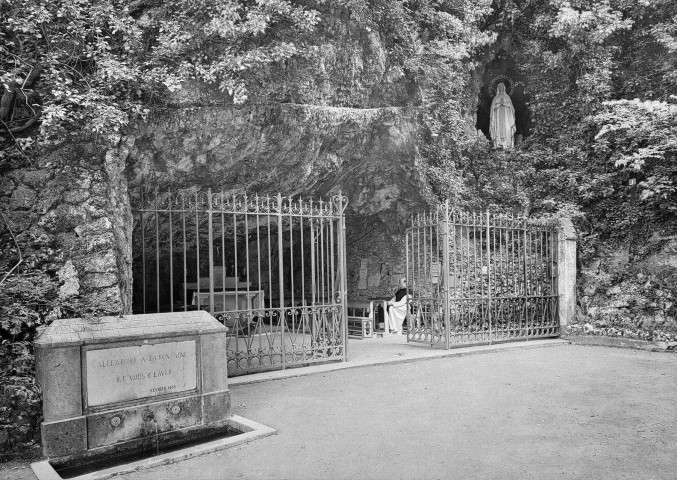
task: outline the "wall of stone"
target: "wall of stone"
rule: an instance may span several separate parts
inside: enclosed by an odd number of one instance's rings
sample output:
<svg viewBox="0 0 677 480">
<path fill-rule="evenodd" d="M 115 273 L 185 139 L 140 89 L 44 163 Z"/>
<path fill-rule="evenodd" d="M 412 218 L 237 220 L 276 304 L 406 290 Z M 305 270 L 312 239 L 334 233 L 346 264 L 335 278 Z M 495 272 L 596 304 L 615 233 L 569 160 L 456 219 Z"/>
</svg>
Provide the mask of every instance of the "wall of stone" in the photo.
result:
<svg viewBox="0 0 677 480">
<path fill-rule="evenodd" d="M 20 272 L 25 269 L 41 271 L 59 281 L 59 300 L 81 312 L 119 313 L 130 311 L 130 279 L 126 272 L 126 265 L 131 263 L 128 243 L 123 240 L 129 237 L 130 215 L 125 179 L 123 175 L 124 161 L 120 157 L 100 159 L 91 144 L 68 145 L 46 156 L 35 167 L 14 170 L 0 178 L 0 208 L 8 222 L 0 224 L 0 232 L 7 254 L 2 256 L 2 269 L 8 271 L 20 258 L 9 233 L 14 233 L 24 259 Z"/>
</svg>

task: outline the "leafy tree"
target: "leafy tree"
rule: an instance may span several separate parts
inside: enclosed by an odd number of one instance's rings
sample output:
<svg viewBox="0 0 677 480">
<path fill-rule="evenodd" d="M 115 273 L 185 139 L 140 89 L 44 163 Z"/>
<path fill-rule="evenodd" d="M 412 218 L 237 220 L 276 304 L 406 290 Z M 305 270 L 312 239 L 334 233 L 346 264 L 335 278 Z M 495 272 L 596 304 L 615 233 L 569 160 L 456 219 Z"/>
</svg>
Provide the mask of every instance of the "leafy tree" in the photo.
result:
<svg viewBox="0 0 677 480">
<path fill-rule="evenodd" d="M 2 85 L 0 105 L 0 127 L 24 154 L 37 140 L 40 145 L 55 145 L 84 131 L 113 141 L 130 120 L 147 115 L 150 106 L 161 102 L 188 80 L 195 79 L 214 85 L 228 94 L 234 103 L 242 103 L 248 96 L 243 76 L 247 71 L 307 52 L 282 37 L 296 33 L 312 30 L 319 19 L 316 11 L 297 6 L 286 0 L 269 0 L 253 3 L 234 0 L 104 0 L 93 2 L 85 0 L 0 0 L 0 78 Z M 39 123 L 39 132 L 30 129 Z"/>
<path fill-rule="evenodd" d="M 623 237 L 631 233 L 651 231 L 653 226 L 674 219 L 677 207 L 677 105 L 657 101 L 619 100 L 605 103 L 603 110 L 589 120 L 597 132 L 590 157 L 597 160 L 589 164 L 587 177 L 580 187 L 590 214 L 605 235 L 612 237 Z M 615 214 L 622 211 L 623 215 Z"/>
</svg>

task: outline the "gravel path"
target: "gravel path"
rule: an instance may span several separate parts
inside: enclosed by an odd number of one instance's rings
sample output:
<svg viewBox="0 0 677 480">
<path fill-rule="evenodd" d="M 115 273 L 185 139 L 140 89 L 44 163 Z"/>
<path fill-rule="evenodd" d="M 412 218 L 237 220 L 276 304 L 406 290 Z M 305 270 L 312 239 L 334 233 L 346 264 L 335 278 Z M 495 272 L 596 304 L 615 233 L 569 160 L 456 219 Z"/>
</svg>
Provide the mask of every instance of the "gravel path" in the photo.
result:
<svg viewBox="0 0 677 480">
<path fill-rule="evenodd" d="M 126 480 L 207 479 L 504 479 L 600 478 L 677 479 L 677 355 L 598 347 L 562 346 L 372 367 L 250 385 L 232 387 L 234 413 L 276 428 L 279 434 L 244 446 L 176 464 L 121 477 Z"/>
<path fill-rule="evenodd" d="M 278 429 L 278 434 L 249 444 L 174 464 L 117 477 L 121 480 L 240 479 L 588 479 L 677 479 L 677 355 L 600 347 L 565 345 L 551 348 L 518 349 L 485 354 L 369 367 L 232 387 L 234 413 Z M 30 470 L 10 471 L 0 468 L 0 478 L 32 478 Z"/>
</svg>

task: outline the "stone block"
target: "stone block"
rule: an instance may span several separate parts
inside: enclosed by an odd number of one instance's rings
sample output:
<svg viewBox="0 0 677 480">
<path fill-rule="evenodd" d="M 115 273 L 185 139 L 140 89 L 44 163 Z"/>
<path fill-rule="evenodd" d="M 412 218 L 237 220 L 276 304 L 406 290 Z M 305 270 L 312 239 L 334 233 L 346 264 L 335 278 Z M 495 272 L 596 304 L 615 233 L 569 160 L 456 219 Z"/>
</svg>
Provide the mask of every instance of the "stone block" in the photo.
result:
<svg viewBox="0 0 677 480">
<path fill-rule="evenodd" d="M 115 272 L 117 268 L 116 259 L 113 253 L 109 252 L 89 255 L 84 265 L 84 271 L 90 273 L 106 273 Z"/>
<path fill-rule="evenodd" d="M 52 190 L 47 187 L 47 189 L 40 192 L 36 205 L 36 209 L 39 213 L 43 214 L 47 213 L 50 209 L 54 208 L 57 203 L 61 197 L 60 193 Z"/>
<path fill-rule="evenodd" d="M 83 189 L 88 190 L 91 186 L 91 179 L 90 177 L 85 175 L 81 175 L 74 180 L 73 185 L 78 187 L 79 189 Z"/>
<path fill-rule="evenodd" d="M 56 245 L 63 251 L 68 251 L 72 252 L 77 247 L 78 243 L 78 239 L 74 232 L 62 232 L 55 235 Z"/>
<path fill-rule="evenodd" d="M 87 435 L 86 420 L 83 415 L 78 417 L 52 422 L 43 422 L 41 430 L 43 450 L 44 455 L 48 457 L 58 457 L 85 452 L 87 449 Z"/>
<path fill-rule="evenodd" d="M 89 306 L 93 310 L 101 312 L 113 312 L 120 311 L 120 306 L 122 301 L 120 293 L 120 289 L 118 285 L 114 285 L 110 287 L 100 288 L 87 288 L 87 298 L 82 303 Z"/>
<path fill-rule="evenodd" d="M 224 392 L 219 392 L 203 395 L 202 399 L 203 405 L 203 421 L 205 425 L 217 422 L 229 417 L 231 414 L 231 398 L 230 391 L 222 391 Z"/>
<path fill-rule="evenodd" d="M 577 238 L 575 230 L 571 221 L 568 217 L 560 220 L 560 229 L 558 241 L 558 268 L 557 277 L 559 297 L 559 313 L 560 325 L 563 327 L 572 322 L 575 316 L 576 302 L 576 246 Z"/>
<path fill-rule="evenodd" d="M 82 415 L 81 365 L 80 354 L 80 348 L 76 346 L 44 349 L 36 348 L 36 378 L 43 392 L 51 392 L 43 397 L 43 414 L 46 422 L 52 422 Z"/>
<path fill-rule="evenodd" d="M 110 231 L 112 227 L 111 221 L 107 218 L 100 218 L 95 221 L 87 224 L 80 225 L 75 228 L 76 233 L 80 236 L 95 235 L 99 235 L 104 234 Z"/>
<path fill-rule="evenodd" d="M 0 176 L 0 195 L 9 195 L 11 191 L 15 186 L 14 182 L 8 177 L 4 176 Z"/>
<path fill-rule="evenodd" d="M 5 215 L 8 224 L 14 234 L 27 230 L 37 219 L 36 215 L 30 212 L 20 211 L 9 211 L 5 213 Z"/>
<path fill-rule="evenodd" d="M 203 374 L 202 387 L 204 393 L 208 393 L 225 390 L 228 386 L 227 366 L 223 354 L 226 350 L 226 345 L 227 339 L 225 331 L 224 333 L 216 333 L 202 336 L 201 341 L 201 361 Z M 205 376 L 204 372 L 208 372 Z"/>
<path fill-rule="evenodd" d="M 84 286 L 92 288 L 103 288 L 110 287 L 117 284 L 118 278 L 115 273 L 87 273 L 84 277 L 82 282 Z"/>
<path fill-rule="evenodd" d="M 88 252 L 105 250 L 109 250 L 115 248 L 115 240 L 114 236 L 112 232 L 108 232 L 108 233 L 96 235 L 88 236 L 85 243 L 87 247 L 85 247 Z"/>
<path fill-rule="evenodd" d="M 82 189 L 76 189 L 65 192 L 63 198 L 65 202 L 69 203 L 78 204 L 83 202 L 89 198 L 90 194 L 88 190 Z"/>
<path fill-rule="evenodd" d="M 61 269 L 57 272 L 61 283 L 59 290 L 59 297 L 62 299 L 78 295 L 80 291 L 80 286 L 78 274 L 72 262 L 68 260 Z"/>
<path fill-rule="evenodd" d="M 16 179 L 18 183 L 23 183 L 28 185 L 32 187 L 41 187 L 50 179 L 52 174 L 50 170 L 46 169 L 37 169 L 33 170 L 27 169 L 23 169 L 12 172 L 12 176 Z"/>
<path fill-rule="evenodd" d="M 109 212 L 107 210 L 103 209 L 91 204 L 85 204 L 85 207 L 88 213 L 89 217 L 93 219 L 97 219 L 108 216 Z"/>
<path fill-rule="evenodd" d="M 102 193 L 97 193 L 94 187 L 91 191 L 91 195 L 87 203 L 93 207 L 100 209 L 105 209 L 108 205 L 109 199 L 107 195 L 107 190 Z"/>
<path fill-rule="evenodd" d="M 83 207 L 66 204 L 61 204 L 55 209 L 50 211 L 40 219 L 39 225 L 46 229 L 55 231 L 56 232 L 66 232 L 72 230 L 76 227 L 85 223 L 86 219 L 86 212 Z"/>
<path fill-rule="evenodd" d="M 154 421 L 157 423 L 159 432 L 165 432 L 176 429 L 185 428 L 199 424 L 202 419 L 202 406 L 199 396 L 184 398 L 179 398 L 175 400 L 170 400 L 157 405 L 154 409 Z"/>
<path fill-rule="evenodd" d="M 34 190 L 21 186 L 12 192 L 10 203 L 10 208 L 16 210 L 27 210 L 31 208 L 35 203 L 37 196 Z"/>
</svg>

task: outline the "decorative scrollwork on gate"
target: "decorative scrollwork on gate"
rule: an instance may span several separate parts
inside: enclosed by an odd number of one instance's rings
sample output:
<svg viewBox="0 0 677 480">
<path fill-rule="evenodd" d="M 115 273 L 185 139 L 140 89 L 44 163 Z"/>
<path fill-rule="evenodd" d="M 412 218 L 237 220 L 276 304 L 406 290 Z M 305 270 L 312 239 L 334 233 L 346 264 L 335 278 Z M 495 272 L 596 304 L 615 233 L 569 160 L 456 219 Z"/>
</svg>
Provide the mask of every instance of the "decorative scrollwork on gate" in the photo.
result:
<svg viewBox="0 0 677 480">
<path fill-rule="evenodd" d="M 334 208 L 335 213 L 338 215 L 343 215 L 348 204 L 348 198 L 340 192 L 332 197 L 332 201 Z"/>
</svg>

